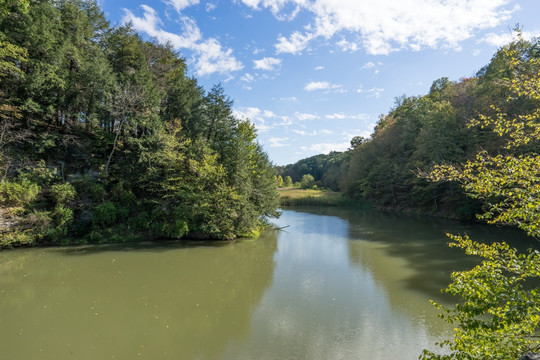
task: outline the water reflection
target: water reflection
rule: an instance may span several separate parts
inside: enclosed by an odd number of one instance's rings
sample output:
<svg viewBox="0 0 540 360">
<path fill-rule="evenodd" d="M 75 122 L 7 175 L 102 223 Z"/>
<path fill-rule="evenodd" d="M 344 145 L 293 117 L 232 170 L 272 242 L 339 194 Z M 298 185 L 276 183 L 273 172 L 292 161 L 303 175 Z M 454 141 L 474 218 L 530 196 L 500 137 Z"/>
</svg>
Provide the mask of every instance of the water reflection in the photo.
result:
<svg viewBox="0 0 540 360">
<path fill-rule="evenodd" d="M 179 243 L 22 250 L 0 252 L 0 338 L 2 342 L 2 358 L 11 359 L 198 359 L 308 359 L 312 360 L 355 359 L 417 359 L 423 348 L 434 348 L 434 343 L 447 334 L 448 326 L 437 317 L 437 312 L 427 301 L 433 298 L 441 300 L 439 290 L 447 285 L 450 271 L 471 267 L 475 260 L 447 247 L 444 232 L 467 233 L 479 240 L 513 239 L 519 234 L 507 229 L 497 229 L 434 219 L 373 212 L 312 208 L 287 212 L 275 223 L 280 227 L 291 225 L 282 231 L 266 233 L 261 239 L 230 244 Z"/>
<path fill-rule="evenodd" d="M 128 250 L 112 246 L 67 249 L 25 250 L 0 253 L 0 312 L 2 348 L 2 359 L 65 359 L 69 357 L 80 359 L 132 359 L 140 357 L 151 359 L 216 359 L 230 341 L 243 341 L 250 333 L 252 312 L 260 302 L 267 287 L 271 284 L 274 267 L 273 255 L 277 248 L 276 233 L 267 233 L 260 241 L 240 242 L 219 247 L 211 246 L 137 246 Z"/>
</svg>

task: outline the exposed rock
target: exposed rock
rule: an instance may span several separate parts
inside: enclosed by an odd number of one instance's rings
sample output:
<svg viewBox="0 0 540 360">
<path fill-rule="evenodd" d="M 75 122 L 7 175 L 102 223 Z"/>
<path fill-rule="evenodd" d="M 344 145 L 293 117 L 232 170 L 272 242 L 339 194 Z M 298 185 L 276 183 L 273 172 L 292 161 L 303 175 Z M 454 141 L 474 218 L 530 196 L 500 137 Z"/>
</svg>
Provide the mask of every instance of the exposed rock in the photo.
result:
<svg viewBox="0 0 540 360">
<path fill-rule="evenodd" d="M 519 358 L 519 360 L 540 360 L 540 354 L 530 353 L 528 354 L 526 354 Z"/>
<path fill-rule="evenodd" d="M 20 222 L 21 218 L 15 215 L 16 211 L 22 209 L 17 207 L 7 208 L 0 207 L 0 234 L 8 232 L 13 230 L 12 229 Z"/>
</svg>

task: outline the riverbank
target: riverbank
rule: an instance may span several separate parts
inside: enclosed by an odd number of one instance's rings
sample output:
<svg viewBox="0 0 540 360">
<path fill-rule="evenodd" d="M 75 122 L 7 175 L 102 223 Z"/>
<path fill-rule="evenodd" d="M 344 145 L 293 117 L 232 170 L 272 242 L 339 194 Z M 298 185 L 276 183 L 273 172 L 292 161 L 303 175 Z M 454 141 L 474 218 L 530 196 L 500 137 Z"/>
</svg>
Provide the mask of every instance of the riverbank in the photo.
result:
<svg viewBox="0 0 540 360">
<path fill-rule="evenodd" d="M 278 192 L 281 206 L 329 206 L 333 207 L 344 206 L 348 207 L 353 206 L 357 206 L 359 203 L 353 199 L 347 197 L 341 193 L 325 189 L 309 189 L 287 188 L 278 188 Z"/>
</svg>

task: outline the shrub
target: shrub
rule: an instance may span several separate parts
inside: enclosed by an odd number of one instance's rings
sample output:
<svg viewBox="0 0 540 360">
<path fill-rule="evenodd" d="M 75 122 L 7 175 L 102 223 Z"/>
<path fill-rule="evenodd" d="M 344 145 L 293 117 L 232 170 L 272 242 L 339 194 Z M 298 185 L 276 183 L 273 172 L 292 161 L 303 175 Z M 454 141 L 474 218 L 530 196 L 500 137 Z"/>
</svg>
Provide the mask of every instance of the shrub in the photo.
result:
<svg viewBox="0 0 540 360">
<path fill-rule="evenodd" d="M 50 189 L 51 196 L 52 196 L 56 204 L 65 205 L 74 200 L 77 193 L 75 189 L 72 184 L 67 182 L 65 183 L 52 185 Z"/>
<path fill-rule="evenodd" d="M 105 190 L 102 184 L 94 182 L 87 174 L 81 178 L 75 183 L 79 194 L 88 196 L 91 200 L 97 203 L 103 202 L 105 198 Z"/>
<path fill-rule="evenodd" d="M 15 182 L 5 181 L 0 182 L 0 202 L 6 205 L 15 206 L 24 206 L 36 200 L 39 193 L 40 188 L 37 184 L 25 179 L 19 182 Z"/>
<path fill-rule="evenodd" d="M 101 226 L 105 226 L 114 224 L 117 218 L 117 210 L 115 205 L 111 202 L 104 202 L 96 207 L 92 219 L 93 223 Z"/>
</svg>

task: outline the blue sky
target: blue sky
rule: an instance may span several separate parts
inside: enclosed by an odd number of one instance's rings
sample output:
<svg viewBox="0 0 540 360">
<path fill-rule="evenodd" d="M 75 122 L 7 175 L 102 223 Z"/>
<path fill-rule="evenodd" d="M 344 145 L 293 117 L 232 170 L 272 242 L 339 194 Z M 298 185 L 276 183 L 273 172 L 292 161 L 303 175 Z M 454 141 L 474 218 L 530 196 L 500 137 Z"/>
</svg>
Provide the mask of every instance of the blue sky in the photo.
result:
<svg viewBox="0 0 540 360">
<path fill-rule="evenodd" d="M 380 114 L 388 113 L 396 97 L 426 94 L 434 80 L 446 76 L 453 80 L 472 76 L 487 63 L 498 48 L 511 40 L 511 29 L 518 23 L 523 26 L 525 37 L 540 35 L 540 1 L 484 0 L 99 0 L 105 15 L 112 24 L 131 23 L 144 38 L 172 44 L 187 61 L 190 75 L 194 75 L 207 90 L 214 84 L 221 82 L 226 92 L 234 101 L 234 110 L 239 117 L 250 119 L 257 128 L 260 142 L 275 164 L 284 165 L 312 155 L 346 150 L 353 135 L 369 136 Z"/>
</svg>

